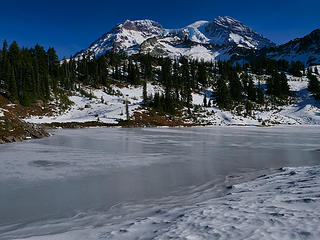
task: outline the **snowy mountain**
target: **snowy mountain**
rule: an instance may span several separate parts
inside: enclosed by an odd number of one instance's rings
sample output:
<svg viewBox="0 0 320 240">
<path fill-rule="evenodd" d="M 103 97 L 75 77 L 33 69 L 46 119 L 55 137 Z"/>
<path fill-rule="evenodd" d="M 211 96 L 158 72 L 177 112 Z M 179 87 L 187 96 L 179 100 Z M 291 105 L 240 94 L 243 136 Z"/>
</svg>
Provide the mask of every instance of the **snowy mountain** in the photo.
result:
<svg viewBox="0 0 320 240">
<path fill-rule="evenodd" d="M 276 45 L 261 35 L 255 32 L 250 28 L 244 24 L 230 17 L 219 17 L 210 22 L 206 21 L 198 21 L 181 29 L 165 29 L 157 22 L 150 20 L 140 20 L 132 21 L 128 20 L 123 23 L 118 25 L 93 43 L 86 49 L 79 52 L 74 57 L 79 58 L 82 54 L 98 56 L 108 51 L 125 52 L 130 55 L 135 54 L 140 52 L 149 53 L 156 56 L 168 56 L 173 58 L 183 56 L 211 61 L 216 59 L 227 60 L 234 55 L 241 55 L 242 51 L 260 49 L 264 47 L 273 47 Z"/>
<path fill-rule="evenodd" d="M 274 48 L 269 49 L 265 54 L 268 57 L 279 60 L 280 59 L 284 59 L 290 61 L 300 61 L 307 65 L 320 65 L 320 29 L 317 29 L 309 34 L 302 38 L 298 38 L 287 43 Z"/>
<path fill-rule="evenodd" d="M 92 54 L 96 56 L 100 55 L 108 51 L 113 50 L 119 52 L 130 48 L 134 46 L 138 46 L 148 39 L 153 37 L 162 38 L 166 32 L 161 25 L 153 21 L 149 20 L 142 20 L 132 21 L 128 20 L 121 24 L 120 24 L 115 27 L 109 32 L 105 34 L 100 38 L 91 44 L 87 49 L 83 50 L 75 56 L 83 55 L 82 54 L 88 55 Z"/>
<path fill-rule="evenodd" d="M 242 47 L 252 49 L 260 49 L 266 47 L 275 46 L 275 44 L 261 35 L 255 32 L 250 28 L 237 20 L 230 17 L 218 17 L 211 22 L 203 21 L 199 21 L 184 28 L 182 30 L 188 37 L 192 41 L 202 43 L 210 43 L 218 45 L 224 45 L 235 44 L 239 47 Z"/>
</svg>

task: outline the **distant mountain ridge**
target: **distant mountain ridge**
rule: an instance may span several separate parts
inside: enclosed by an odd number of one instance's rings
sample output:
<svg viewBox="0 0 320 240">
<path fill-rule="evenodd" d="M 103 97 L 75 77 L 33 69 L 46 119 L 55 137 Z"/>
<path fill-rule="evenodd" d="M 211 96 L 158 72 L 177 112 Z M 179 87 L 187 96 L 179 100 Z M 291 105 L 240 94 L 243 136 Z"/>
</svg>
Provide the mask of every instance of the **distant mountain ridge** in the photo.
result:
<svg viewBox="0 0 320 240">
<path fill-rule="evenodd" d="M 210 43 L 218 45 L 225 45 L 233 43 L 240 47 L 248 48 L 253 49 L 260 49 L 266 47 L 275 46 L 275 44 L 271 41 L 256 32 L 244 24 L 233 18 L 229 17 L 218 17 L 211 22 L 205 21 L 200 21 L 190 25 L 181 30 L 187 32 L 189 39 L 196 42 L 205 43 Z M 198 34 L 201 38 L 197 38 Z"/>
<path fill-rule="evenodd" d="M 244 59 L 250 56 L 264 56 L 275 59 L 285 59 L 289 61 L 301 61 L 307 65 L 311 65 L 320 64 L 320 31 L 319 29 L 302 38 L 295 39 L 285 44 L 278 46 L 270 40 L 234 18 L 226 16 L 227 17 L 218 17 L 211 21 L 198 21 L 185 27 L 177 29 L 169 29 L 163 28 L 161 24 L 151 20 L 137 20 L 133 21 L 127 20 L 123 23 L 119 24 L 100 38 L 93 42 L 88 48 L 81 51 L 74 56 L 76 59 L 84 56 L 99 56 L 109 51 L 131 55 L 142 53 L 149 53 L 154 56 L 160 56 L 174 58 L 178 58 L 182 56 L 195 59 L 207 61 Z"/>
<path fill-rule="evenodd" d="M 303 62 L 306 66 L 315 65 L 320 65 L 320 29 L 318 29 L 305 36 L 301 38 L 297 38 L 292 40 L 287 43 L 274 48 L 268 49 L 264 52 L 265 56 L 271 58 L 278 60 L 283 59 L 290 61 L 299 61 Z"/>
<path fill-rule="evenodd" d="M 151 20 L 138 20 L 134 21 L 126 20 L 123 24 L 119 24 L 115 27 L 109 32 L 105 34 L 100 38 L 91 44 L 88 49 L 82 50 L 79 54 L 93 54 L 97 56 L 112 50 L 117 52 L 129 49 L 130 47 L 142 44 L 146 40 L 153 37 L 161 37 L 165 35 L 165 29 L 159 24 Z"/>
<path fill-rule="evenodd" d="M 173 58 L 183 56 L 205 60 L 228 59 L 238 52 L 235 49 L 260 49 L 264 47 L 274 47 L 274 43 L 256 32 L 244 24 L 230 17 L 219 17 L 211 21 L 198 21 L 186 27 L 178 29 L 165 29 L 157 22 L 150 20 L 138 20 L 132 21 L 128 20 L 121 24 L 119 24 L 110 31 L 94 42 L 88 48 L 77 53 L 75 57 L 81 57 L 81 55 L 91 55 L 98 56 L 108 51 L 125 52 L 130 55 L 142 52 L 149 52 L 153 55 L 159 55 L 168 56 Z"/>
</svg>

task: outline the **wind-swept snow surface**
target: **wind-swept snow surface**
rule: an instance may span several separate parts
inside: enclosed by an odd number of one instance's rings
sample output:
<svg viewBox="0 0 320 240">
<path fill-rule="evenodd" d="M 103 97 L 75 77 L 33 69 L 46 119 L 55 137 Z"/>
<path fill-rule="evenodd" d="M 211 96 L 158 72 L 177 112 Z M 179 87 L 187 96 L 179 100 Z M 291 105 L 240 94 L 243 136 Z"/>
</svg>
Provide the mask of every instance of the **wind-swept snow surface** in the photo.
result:
<svg viewBox="0 0 320 240">
<path fill-rule="evenodd" d="M 268 240 L 273 239 L 286 240 L 305 239 L 316 240 L 320 239 L 320 167 L 312 167 L 286 168 L 272 175 L 264 176 L 250 182 L 234 185 L 231 191 L 226 196 L 199 203 L 195 205 L 184 207 L 177 207 L 167 210 L 157 209 L 152 216 L 141 218 L 132 219 L 125 222 L 103 226 L 92 226 L 84 229 L 53 235 L 25 238 L 35 240 L 50 240 L 63 239 L 68 240 L 75 239 L 79 240 L 86 239 L 130 240 L 139 239 L 196 239 L 200 240 L 205 239 L 235 240 L 246 239 Z"/>
<path fill-rule="evenodd" d="M 263 176 L 251 182 L 235 185 L 232 191 L 227 196 L 202 203 L 195 207 L 191 207 L 185 212 L 181 211 L 181 215 L 175 215 L 176 219 L 169 219 L 169 226 L 160 234 L 155 237 L 155 239 L 257 239 L 261 240 L 276 239 L 320 239 L 320 197 L 319 193 L 320 189 L 320 167 L 307 167 L 305 168 L 287 168 L 278 173 L 268 176 Z"/>
</svg>

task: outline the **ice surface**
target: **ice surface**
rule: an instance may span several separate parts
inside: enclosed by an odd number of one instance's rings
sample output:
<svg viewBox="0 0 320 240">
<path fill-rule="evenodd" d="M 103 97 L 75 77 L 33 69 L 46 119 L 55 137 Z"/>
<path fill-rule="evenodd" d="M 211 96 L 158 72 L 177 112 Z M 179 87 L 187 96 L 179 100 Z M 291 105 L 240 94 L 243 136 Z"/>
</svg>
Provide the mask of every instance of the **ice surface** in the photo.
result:
<svg viewBox="0 0 320 240">
<path fill-rule="evenodd" d="M 260 128 L 252 127 L 235 127 L 138 129 L 102 128 L 56 131 L 54 136 L 46 139 L 0 146 L 0 239 L 171 239 L 318 239 L 320 218 L 319 199 L 320 168 L 314 165 L 319 164 L 320 154 L 318 141 L 319 127 L 289 127 Z M 273 172 L 281 167 L 286 167 L 279 171 Z M 308 165 L 314 167 L 299 167 Z"/>
<path fill-rule="evenodd" d="M 68 239 L 112 239 L 116 240 L 131 239 L 223 239 L 227 240 L 250 239 L 268 240 L 273 239 L 285 240 L 298 239 L 307 239 L 318 240 L 320 236 L 320 194 L 320 167 L 308 167 L 286 168 L 276 173 L 258 178 L 252 181 L 236 185 L 226 196 L 196 203 L 192 205 L 158 209 L 154 205 L 147 208 L 154 210 L 146 217 L 138 217 L 119 222 L 115 218 L 116 224 L 109 223 L 102 226 L 89 225 L 82 229 L 76 229 L 64 233 L 20 239 L 47 240 Z M 85 220 L 101 221 L 107 216 L 97 215 Z M 129 206 L 135 208 L 140 210 L 141 206 Z M 81 216 L 72 220 L 81 221 Z"/>
<path fill-rule="evenodd" d="M 257 239 L 261 240 L 276 239 L 320 239 L 320 194 L 320 167 L 303 167 L 301 168 L 287 168 L 275 174 L 264 176 L 252 181 L 234 186 L 233 190 L 226 196 L 199 203 L 195 206 L 179 207 L 139 220 L 135 220 L 118 225 L 108 226 L 103 230 L 105 239 Z"/>
</svg>

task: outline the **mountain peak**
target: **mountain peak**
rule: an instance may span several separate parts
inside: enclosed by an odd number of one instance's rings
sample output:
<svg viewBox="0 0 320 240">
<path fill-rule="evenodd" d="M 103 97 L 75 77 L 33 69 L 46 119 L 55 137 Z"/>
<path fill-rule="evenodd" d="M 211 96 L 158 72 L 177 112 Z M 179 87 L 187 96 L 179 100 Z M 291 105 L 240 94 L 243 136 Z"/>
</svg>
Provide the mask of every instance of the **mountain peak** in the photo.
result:
<svg viewBox="0 0 320 240">
<path fill-rule="evenodd" d="M 228 16 L 223 17 L 219 16 L 219 17 L 213 20 L 213 23 L 227 29 L 232 31 L 236 31 L 244 33 L 254 33 L 254 31 L 249 27 L 245 24 L 241 22 L 240 21 Z"/>
<path fill-rule="evenodd" d="M 229 16 L 223 16 L 225 17 L 220 16 L 215 19 L 213 20 L 216 21 L 218 23 L 229 23 L 227 24 L 241 23 L 241 22 Z"/>
<path fill-rule="evenodd" d="M 206 34 L 216 43 L 221 44 L 235 44 L 240 47 L 251 49 L 260 49 L 266 47 L 274 46 L 275 44 L 261 35 L 252 30 L 252 29 L 243 23 L 231 17 L 227 16 L 223 17 L 219 16 L 211 22 L 205 27 Z"/>
<path fill-rule="evenodd" d="M 132 20 L 126 20 L 122 25 L 122 27 L 127 29 L 130 30 L 140 31 L 147 30 L 151 29 L 155 27 L 160 29 L 164 29 L 163 28 L 159 23 L 152 20 L 146 19 L 144 20 L 136 20 L 130 21 Z"/>
<path fill-rule="evenodd" d="M 158 55 L 165 54 L 163 55 L 175 57 L 183 55 L 198 56 L 203 55 L 203 51 L 213 60 L 219 55 L 218 50 L 229 56 L 229 54 L 224 50 L 226 46 L 231 49 L 233 48 L 260 49 L 260 48 L 274 46 L 272 42 L 261 35 L 256 33 L 246 25 L 231 17 L 226 16 L 224 17 L 219 17 L 210 22 L 208 21 L 198 21 L 183 28 L 179 29 L 165 29 L 157 22 L 149 19 L 141 20 L 127 20 L 123 23 L 118 25 L 93 43 L 89 48 L 80 52 L 76 56 L 81 56 L 82 54 L 99 56 L 107 51 L 125 52 L 129 54 L 135 54 L 139 52 L 143 43 L 148 42 L 150 43 L 143 46 L 149 45 L 151 52 L 154 47 Z M 191 45 L 185 44 L 186 37 L 191 41 Z M 200 49 L 201 53 L 194 54 Z M 216 46 L 214 50 L 210 44 Z M 153 41 L 149 41 L 151 38 Z M 198 48 L 193 47 L 198 46 Z"/>
</svg>

